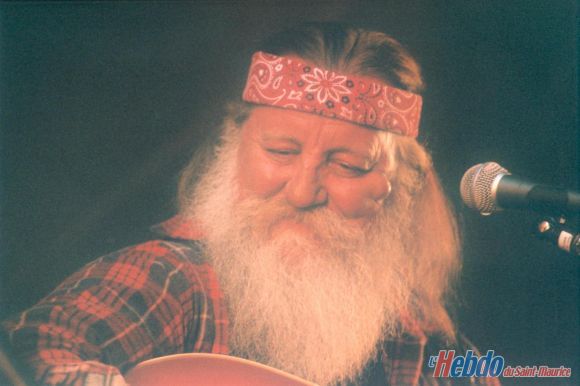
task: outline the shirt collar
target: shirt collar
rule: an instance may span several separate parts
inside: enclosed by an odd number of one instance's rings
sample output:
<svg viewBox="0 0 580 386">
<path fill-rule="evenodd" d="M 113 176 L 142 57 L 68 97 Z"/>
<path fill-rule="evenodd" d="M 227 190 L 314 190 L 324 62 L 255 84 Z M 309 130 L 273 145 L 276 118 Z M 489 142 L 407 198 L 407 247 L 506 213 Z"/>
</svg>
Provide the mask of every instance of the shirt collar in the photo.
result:
<svg viewBox="0 0 580 386">
<path fill-rule="evenodd" d="M 202 239 L 204 235 L 199 225 L 194 221 L 189 220 L 181 215 L 177 215 L 163 222 L 153 226 L 151 229 L 154 232 L 171 238 L 185 240 L 198 240 Z"/>
</svg>

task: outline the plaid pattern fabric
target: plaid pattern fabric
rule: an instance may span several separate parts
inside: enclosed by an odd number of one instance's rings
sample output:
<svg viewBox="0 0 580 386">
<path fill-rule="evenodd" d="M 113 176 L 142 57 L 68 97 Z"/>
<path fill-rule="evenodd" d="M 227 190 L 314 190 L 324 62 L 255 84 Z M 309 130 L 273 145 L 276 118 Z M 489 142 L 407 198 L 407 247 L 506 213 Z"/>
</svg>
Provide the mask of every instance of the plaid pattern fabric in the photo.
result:
<svg viewBox="0 0 580 386">
<path fill-rule="evenodd" d="M 167 240 L 156 240 L 124 249 L 97 259 L 66 280 L 52 293 L 35 306 L 4 324 L 15 351 L 35 372 L 35 378 L 40 384 L 61 385 L 125 385 L 122 374 L 143 360 L 170 354 L 187 352 L 228 353 L 228 322 L 225 304 L 214 271 L 202 258 L 203 254 L 197 241 L 201 235 L 198 228 L 176 217 L 153 228 L 166 236 Z M 399 339 L 386 342 L 379 354 L 380 385 L 449 385 L 451 379 L 436 379 L 431 376 L 433 370 L 424 365 L 430 348 L 436 350 L 448 348 L 442 341 L 430 340 L 420 334 L 407 334 Z M 453 380 L 476 385 L 500 385 L 496 378 Z M 377 377 L 371 377 L 376 385 Z"/>
<path fill-rule="evenodd" d="M 208 264 L 200 258 L 202 254 L 197 243 L 157 240 L 127 248 L 97 259 L 63 282 L 56 290 L 33 307 L 5 324 L 12 345 L 22 361 L 35 370 L 35 379 L 42 384 L 83 385 L 108 385 L 125 384 L 121 374 L 145 359 L 182 352 L 202 352 L 227 354 L 227 321 L 226 308 L 214 272 Z"/>
</svg>

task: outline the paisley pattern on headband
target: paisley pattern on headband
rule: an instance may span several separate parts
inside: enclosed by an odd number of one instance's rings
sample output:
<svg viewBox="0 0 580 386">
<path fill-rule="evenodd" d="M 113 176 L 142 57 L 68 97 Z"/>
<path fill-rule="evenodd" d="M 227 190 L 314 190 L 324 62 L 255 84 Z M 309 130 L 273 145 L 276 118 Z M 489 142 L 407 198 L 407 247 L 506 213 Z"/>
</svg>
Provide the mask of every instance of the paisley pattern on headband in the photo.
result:
<svg viewBox="0 0 580 386">
<path fill-rule="evenodd" d="M 423 99 L 419 95 L 390 86 L 374 78 L 352 75 L 346 75 L 312 65 L 297 57 L 284 57 L 257 51 L 253 56 L 242 100 L 253 103 L 297 110 L 344 120 L 382 130 L 390 131 L 415 138 L 418 134 L 418 130 Z"/>
</svg>

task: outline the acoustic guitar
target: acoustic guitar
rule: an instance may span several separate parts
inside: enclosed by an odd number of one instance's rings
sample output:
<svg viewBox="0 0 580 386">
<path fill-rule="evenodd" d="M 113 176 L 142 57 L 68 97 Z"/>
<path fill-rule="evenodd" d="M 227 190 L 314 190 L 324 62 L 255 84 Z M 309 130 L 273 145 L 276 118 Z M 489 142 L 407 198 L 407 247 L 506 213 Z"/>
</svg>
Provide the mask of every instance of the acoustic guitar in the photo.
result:
<svg viewBox="0 0 580 386">
<path fill-rule="evenodd" d="M 188 353 L 166 356 L 152 359 L 142 362 L 125 375 L 127 383 L 131 386 L 190 386 L 194 385 L 209 386 L 315 386 L 315 384 L 277 369 L 261 364 L 240 358 L 224 355 L 200 353 Z"/>
</svg>

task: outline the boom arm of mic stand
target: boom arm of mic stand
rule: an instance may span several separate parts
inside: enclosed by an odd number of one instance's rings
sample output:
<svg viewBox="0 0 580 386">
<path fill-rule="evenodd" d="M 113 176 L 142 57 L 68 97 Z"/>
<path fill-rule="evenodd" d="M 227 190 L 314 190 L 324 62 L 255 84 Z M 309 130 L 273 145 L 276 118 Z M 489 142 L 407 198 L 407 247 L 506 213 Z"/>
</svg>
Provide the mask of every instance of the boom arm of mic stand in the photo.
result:
<svg viewBox="0 0 580 386">
<path fill-rule="evenodd" d="M 565 227 L 560 223 L 554 220 L 553 218 L 545 217 L 540 220 L 536 229 L 536 235 L 541 239 L 547 240 L 556 245 L 562 250 L 573 256 L 580 256 L 580 233 L 569 229 Z"/>
</svg>

